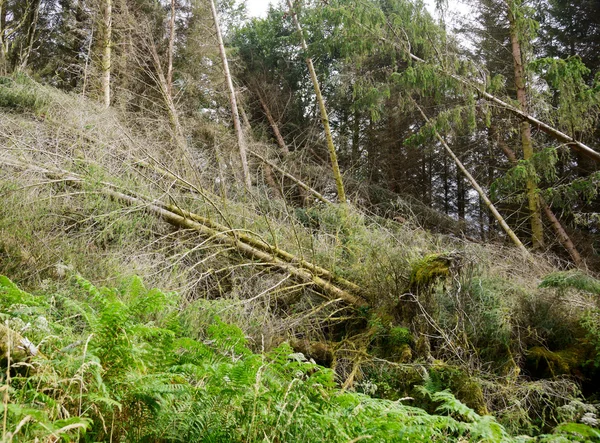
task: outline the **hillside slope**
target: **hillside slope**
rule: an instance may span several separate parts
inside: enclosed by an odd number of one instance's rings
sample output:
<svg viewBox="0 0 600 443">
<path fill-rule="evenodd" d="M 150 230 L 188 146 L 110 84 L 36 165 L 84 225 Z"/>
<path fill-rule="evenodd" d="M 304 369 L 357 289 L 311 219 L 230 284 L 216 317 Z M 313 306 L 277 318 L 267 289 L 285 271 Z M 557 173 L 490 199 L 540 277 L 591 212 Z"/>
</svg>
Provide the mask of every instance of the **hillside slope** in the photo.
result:
<svg viewBox="0 0 600 443">
<path fill-rule="evenodd" d="M 413 219 L 400 223 L 366 214 L 358 208 L 316 202 L 298 208 L 257 179 L 251 191 L 237 187 L 234 148 L 226 128 L 206 120 L 199 130 L 221 141 L 219 156 L 201 137 L 190 139 L 184 156 L 173 143 L 169 127 L 144 115 L 101 109 L 91 102 L 21 78 L 4 78 L 0 85 L 0 140 L 0 272 L 30 292 L 40 291 L 50 297 L 41 304 L 51 306 L 53 294 L 73 294 L 74 280 L 116 288 L 138 275 L 149 286 L 180 295 L 169 300 L 172 312 L 180 313 L 196 326 L 177 336 L 218 340 L 201 332 L 217 320 L 240 327 L 252 352 L 271 352 L 270 357 L 248 356 L 254 371 L 240 386 L 271 390 L 259 384 L 261 358 L 285 359 L 286 341 L 296 351 L 334 369 L 339 387 L 389 400 L 410 397 L 413 406 L 444 413 L 450 401 L 443 393 L 448 389 L 471 410 L 450 410 L 476 426 L 487 413 L 493 413 L 510 434 L 547 432 L 564 421 L 577 420 L 594 411 L 581 394 L 596 399 L 600 343 L 599 282 L 581 272 L 564 270 L 558 260 L 550 256 L 525 257 L 512 247 L 476 243 L 423 230 Z M 475 433 L 472 427 L 445 423 L 437 438 L 461 437 L 499 441 L 509 436 L 502 431 L 487 437 Z M 14 286 L 5 283 L 3 316 L 19 318 Z M 95 289 L 87 289 L 77 300 L 98 316 L 107 305 L 94 306 Z M 305 375 L 277 382 L 284 385 L 310 381 L 314 367 L 302 362 L 297 369 Z M 244 405 L 265 407 L 264 415 L 277 414 L 268 400 L 264 404 L 245 398 Z M 86 327 L 69 335 L 75 342 L 97 332 Z M 142 339 L 147 347 L 163 332 L 152 330 Z M 396 409 L 397 403 L 376 403 L 374 411 Z M 262 439 L 252 420 L 241 432 L 255 432 L 255 441 Z M 104 406 L 115 413 L 119 399 L 111 396 Z M 357 408 L 356 397 L 346 404 L 343 395 L 338 408 Z M 333 373 L 327 372 L 322 386 L 333 389 Z M 367 428 L 347 433 L 348 440 L 370 432 Z M 277 417 L 276 423 L 292 419 L 295 409 Z M 270 147 L 255 143 L 252 148 L 267 155 Z M 171 441 L 175 436 L 150 436 L 151 441 Z M 262 177 L 262 165 L 252 164 L 254 177 Z M 238 352 L 220 351 L 235 362 Z M 110 370 L 102 361 L 100 374 L 107 377 Z M 115 420 L 103 412 L 94 419 Z M 132 364 L 154 365 L 132 357 Z M 423 413 L 400 408 L 406 416 Z M 64 319 L 56 312 L 53 320 L 59 325 Z M 143 319 L 144 326 L 156 320 L 151 316 Z M 203 373 L 185 376 L 203 380 Z M 157 328 L 170 329 L 159 321 Z M 245 346 L 240 354 L 251 355 Z M 390 422 L 398 419 L 391 411 Z"/>
</svg>

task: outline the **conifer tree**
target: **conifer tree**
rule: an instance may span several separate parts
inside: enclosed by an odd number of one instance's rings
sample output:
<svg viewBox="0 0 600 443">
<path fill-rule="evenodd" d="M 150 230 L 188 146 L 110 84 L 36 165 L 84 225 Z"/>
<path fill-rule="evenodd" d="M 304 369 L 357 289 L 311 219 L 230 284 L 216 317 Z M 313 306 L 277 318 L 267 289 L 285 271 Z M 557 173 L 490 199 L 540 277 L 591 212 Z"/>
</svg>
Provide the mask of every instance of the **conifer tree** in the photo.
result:
<svg viewBox="0 0 600 443">
<path fill-rule="evenodd" d="M 520 0 L 505 0 L 509 29 L 514 69 L 514 75 L 517 98 L 521 110 L 529 114 L 527 91 L 523 43 L 531 37 L 530 27 L 524 14 Z M 534 151 L 530 123 L 524 120 L 520 124 L 522 152 L 524 160 L 529 162 L 531 176 L 526 179 L 526 189 L 532 234 L 532 244 L 534 249 L 538 249 L 544 246 L 544 233 L 536 179 L 534 176 L 536 172 L 532 162 Z"/>
</svg>

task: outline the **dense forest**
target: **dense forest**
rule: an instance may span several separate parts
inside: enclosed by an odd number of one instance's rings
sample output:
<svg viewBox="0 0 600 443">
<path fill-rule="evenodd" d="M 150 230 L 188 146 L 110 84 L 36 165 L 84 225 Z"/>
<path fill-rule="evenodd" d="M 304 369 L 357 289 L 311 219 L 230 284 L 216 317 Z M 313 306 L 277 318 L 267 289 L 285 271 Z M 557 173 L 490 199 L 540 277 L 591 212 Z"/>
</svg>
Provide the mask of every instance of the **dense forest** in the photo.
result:
<svg viewBox="0 0 600 443">
<path fill-rule="evenodd" d="M 3 442 L 355 442 L 366 440 L 381 442 L 600 442 L 600 3 L 596 0 L 472 0 L 462 17 L 451 0 L 278 0 L 263 18 L 250 18 L 242 0 L 0 0 L 0 412 Z"/>
</svg>

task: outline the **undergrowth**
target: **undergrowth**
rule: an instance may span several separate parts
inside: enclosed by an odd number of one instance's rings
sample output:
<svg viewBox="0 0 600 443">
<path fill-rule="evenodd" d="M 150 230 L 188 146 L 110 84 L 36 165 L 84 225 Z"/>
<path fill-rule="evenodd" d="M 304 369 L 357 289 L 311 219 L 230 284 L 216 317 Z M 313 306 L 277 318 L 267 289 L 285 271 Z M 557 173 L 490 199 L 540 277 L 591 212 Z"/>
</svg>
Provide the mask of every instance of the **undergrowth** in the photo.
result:
<svg viewBox="0 0 600 443">
<path fill-rule="evenodd" d="M 207 319 L 201 330 L 188 331 L 185 313 L 178 309 L 179 295 L 154 289 L 148 290 L 137 277 L 119 288 L 99 288 L 77 275 L 70 283 L 31 294 L 23 291 L 5 277 L 0 277 L 0 305 L 4 332 L 2 380 L 4 399 L 0 412 L 4 416 L 3 441 L 146 441 L 214 441 L 267 441 L 344 442 L 370 438 L 374 441 L 476 441 L 497 442 L 520 441 L 524 438 L 512 438 L 492 416 L 477 414 L 446 391 L 421 390 L 436 406 L 436 414 L 431 415 L 402 401 L 374 399 L 362 394 L 338 390 L 333 372 L 308 361 L 285 343 L 265 354 L 254 354 L 248 349 L 243 332 L 214 315 Z M 599 439 L 600 433 L 585 424 L 562 425 L 552 437 L 566 440 L 574 434 Z"/>
</svg>

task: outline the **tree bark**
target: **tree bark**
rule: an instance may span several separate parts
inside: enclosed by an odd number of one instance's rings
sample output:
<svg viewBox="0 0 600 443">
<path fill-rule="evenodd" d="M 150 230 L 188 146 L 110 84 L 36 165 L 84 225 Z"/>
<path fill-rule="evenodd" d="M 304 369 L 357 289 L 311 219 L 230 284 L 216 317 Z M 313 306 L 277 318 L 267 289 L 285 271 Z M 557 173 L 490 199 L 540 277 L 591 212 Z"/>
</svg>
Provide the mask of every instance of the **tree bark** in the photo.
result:
<svg viewBox="0 0 600 443">
<path fill-rule="evenodd" d="M 230 97 L 230 101 L 233 123 L 236 134 L 240 157 L 242 165 L 243 179 L 246 186 L 249 190 L 251 187 L 251 179 L 247 159 L 247 150 L 245 138 L 243 132 L 237 105 L 237 101 L 232 79 L 230 72 L 224 45 L 220 28 L 218 16 L 214 0 L 210 0 L 211 7 L 219 49 Z"/>
<path fill-rule="evenodd" d="M 102 75 L 101 81 L 103 101 L 105 108 L 109 108 L 111 101 L 111 91 L 110 87 L 111 75 L 111 64 L 112 36 L 112 0 L 104 0 L 103 23 L 103 49 L 101 65 Z"/>
<path fill-rule="evenodd" d="M 306 61 L 315 92 L 321 116 L 321 121 L 323 125 L 331 163 L 337 190 L 339 203 L 346 204 L 346 196 L 343 181 L 338 162 L 337 156 L 329 123 L 329 119 L 314 66 L 312 59 L 307 56 Z M 289 14 L 291 15 L 301 41 L 301 47 L 306 54 L 308 49 L 303 33 L 303 31 L 293 7 L 291 0 L 287 0 L 287 4 L 289 8 Z"/>
<path fill-rule="evenodd" d="M 522 52 L 519 40 L 519 34 L 517 22 L 513 9 L 515 6 L 514 1 L 508 0 L 506 1 L 510 31 L 510 37 L 514 67 L 515 84 L 517 89 L 517 97 L 521 111 L 528 114 L 528 106 Z M 526 189 L 532 234 L 532 243 L 533 249 L 541 249 L 544 245 L 544 232 L 538 195 L 538 189 L 534 178 L 530 177 L 526 181 Z M 521 137 L 521 142 L 523 153 L 523 157 L 525 161 L 532 162 L 534 152 L 531 134 L 531 127 L 529 121 L 525 120 L 520 123 Z M 534 170 L 531 163 L 531 169 Z"/>
</svg>

